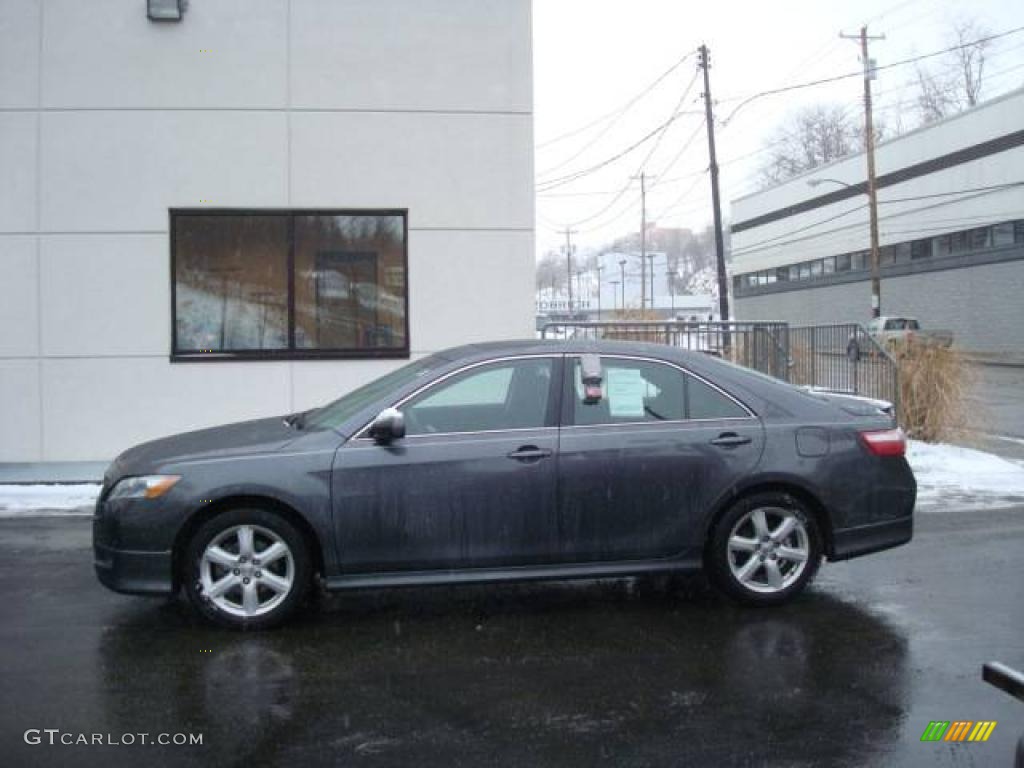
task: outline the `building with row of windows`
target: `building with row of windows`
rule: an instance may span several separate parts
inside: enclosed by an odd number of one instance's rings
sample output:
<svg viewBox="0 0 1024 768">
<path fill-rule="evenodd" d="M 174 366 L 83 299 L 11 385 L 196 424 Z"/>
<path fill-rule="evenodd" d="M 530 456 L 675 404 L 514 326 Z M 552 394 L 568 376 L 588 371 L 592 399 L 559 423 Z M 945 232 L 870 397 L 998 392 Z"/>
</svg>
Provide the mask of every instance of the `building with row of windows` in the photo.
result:
<svg viewBox="0 0 1024 768">
<path fill-rule="evenodd" d="M 923 327 L 952 329 L 959 345 L 967 351 L 999 357 L 1024 354 L 1024 88 L 878 145 L 876 150 L 882 315 L 916 316 Z M 859 153 L 732 202 L 732 258 L 734 311 L 738 320 L 785 321 L 795 325 L 865 322 L 871 317 L 869 218 L 864 155 Z"/>
<path fill-rule="evenodd" d="M 0 3 L 0 424 L 0 462 L 107 460 L 134 443 L 185 430 L 238 420 L 289 413 L 323 404 L 407 361 L 459 343 L 533 336 L 534 239 L 531 14 L 530 0 L 132 0 L 5 0 Z"/>
</svg>

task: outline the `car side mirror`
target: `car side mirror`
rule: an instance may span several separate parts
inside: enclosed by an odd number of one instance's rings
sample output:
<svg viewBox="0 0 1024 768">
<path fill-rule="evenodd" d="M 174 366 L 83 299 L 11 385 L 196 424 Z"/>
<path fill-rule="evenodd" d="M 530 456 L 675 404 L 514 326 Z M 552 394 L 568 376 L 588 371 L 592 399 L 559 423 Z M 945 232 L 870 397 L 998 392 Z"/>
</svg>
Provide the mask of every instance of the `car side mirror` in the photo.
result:
<svg viewBox="0 0 1024 768">
<path fill-rule="evenodd" d="M 370 426 L 369 435 L 378 444 L 389 444 L 394 440 L 403 438 L 405 434 L 405 424 L 404 415 L 398 410 L 394 408 L 387 408 L 379 413 Z"/>
</svg>

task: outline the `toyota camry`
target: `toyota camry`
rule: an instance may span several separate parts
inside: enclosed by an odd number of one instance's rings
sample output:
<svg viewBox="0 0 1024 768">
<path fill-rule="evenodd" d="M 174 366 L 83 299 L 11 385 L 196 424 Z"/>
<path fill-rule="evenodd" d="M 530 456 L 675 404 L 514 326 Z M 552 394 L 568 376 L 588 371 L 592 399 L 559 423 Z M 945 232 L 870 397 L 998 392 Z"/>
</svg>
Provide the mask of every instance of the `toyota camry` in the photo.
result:
<svg viewBox="0 0 1024 768">
<path fill-rule="evenodd" d="M 905 441 L 885 403 L 805 390 L 707 355 L 659 345 L 571 340 L 487 343 L 454 348 L 414 361 L 318 409 L 165 437 L 133 448 L 118 456 L 106 472 L 94 519 L 94 564 L 101 583 L 118 592 L 159 595 L 183 591 L 198 613 L 213 622 L 237 628 L 263 628 L 285 620 L 315 588 L 342 589 L 541 579 L 608 578 L 705 570 L 713 584 L 736 601 L 758 605 L 782 604 L 804 590 L 824 560 L 843 560 L 909 542 L 917 484 L 904 457 Z"/>
</svg>

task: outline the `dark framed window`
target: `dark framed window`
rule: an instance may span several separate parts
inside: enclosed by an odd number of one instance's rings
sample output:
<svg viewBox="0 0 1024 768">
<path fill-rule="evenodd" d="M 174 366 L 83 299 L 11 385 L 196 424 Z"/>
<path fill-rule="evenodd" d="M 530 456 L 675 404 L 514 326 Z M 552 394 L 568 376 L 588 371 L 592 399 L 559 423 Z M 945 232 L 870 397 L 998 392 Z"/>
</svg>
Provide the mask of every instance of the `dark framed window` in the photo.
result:
<svg viewBox="0 0 1024 768">
<path fill-rule="evenodd" d="M 836 256 L 836 271 L 841 272 L 851 271 L 851 254 L 846 253 L 844 254 L 840 254 Z"/>
<path fill-rule="evenodd" d="M 1014 224 L 1011 222 L 1004 222 L 992 226 L 992 245 L 996 247 L 1014 244 Z"/>
<path fill-rule="evenodd" d="M 992 247 L 992 228 L 988 227 L 982 227 L 973 229 L 967 232 L 968 246 L 970 250 L 980 250 Z"/>
<path fill-rule="evenodd" d="M 172 315 L 172 360 L 409 357 L 407 210 L 209 210 L 175 209 L 170 211 Z"/>
<path fill-rule="evenodd" d="M 920 239 L 912 242 L 911 245 L 911 259 L 917 259 L 930 258 L 932 254 L 932 239 Z"/>
</svg>

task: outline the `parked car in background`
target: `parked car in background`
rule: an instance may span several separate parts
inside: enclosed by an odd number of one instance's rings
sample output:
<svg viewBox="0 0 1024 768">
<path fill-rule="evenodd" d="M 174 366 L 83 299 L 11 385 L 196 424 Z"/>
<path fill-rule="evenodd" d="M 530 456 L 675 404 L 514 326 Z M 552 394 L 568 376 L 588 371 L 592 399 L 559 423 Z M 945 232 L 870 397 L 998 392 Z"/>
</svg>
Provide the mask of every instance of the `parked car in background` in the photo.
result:
<svg viewBox="0 0 1024 768">
<path fill-rule="evenodd" d="M 953 332 L 948 330 L 924 330 L 917 319 L 909 317 L 891 316 L 883 316 L 870 320 L 865 327 L 867 332 L 881 348 L 887 351 L 894 351 L 902 345 L 918 344 L 950 347 L 953 341 Z M 858 360 L 864 351 L 861 341 L 855 335 L 850 338 L 847 349 L 847 356 L 854 361 Z"/>
<path fill-rule="evenodd" d="M 738 601 L 760 605 L 782 604 L 804 589 L 824 559 L 841 560 L 904 544 L 912 538 L 916 483 L 905 457 L 905 439 L 890 415 L 871 402 L 798 388 L 708 355 L 651 343 L 568 340 L 507 342 L 462 346 L 411 363 L 319 409 L 167 437 L 121 453 L 106 472 L 94 519 L 95 568 L 101 582 L 115 591 L 166 596 L 182 588 L 202 617 L 234 628 L 260 628 L 283 621 L 316 585 L 337 589 L 545 579 L 604 578 L 705 570 L 716 585 Z"/>
</svg>

